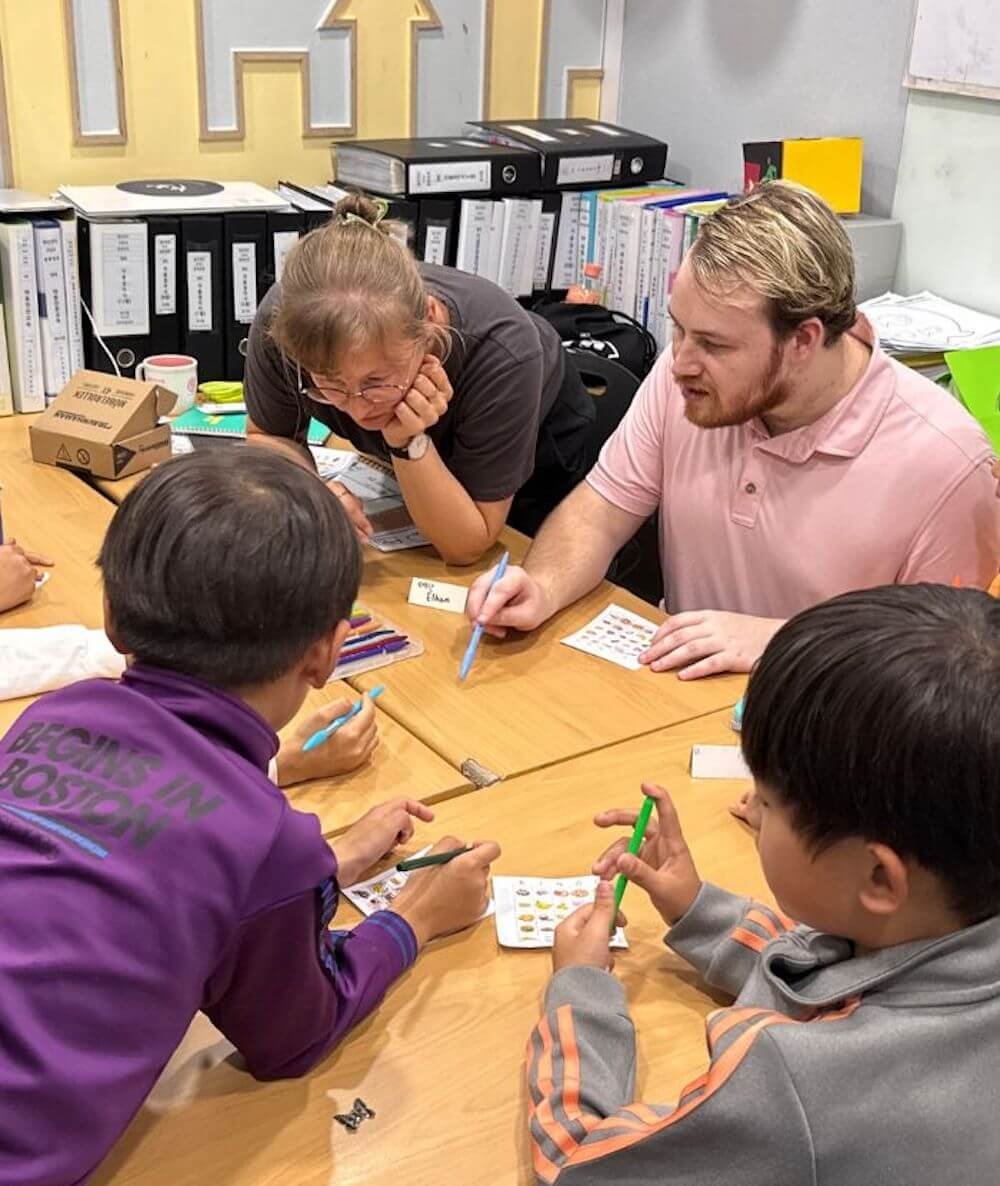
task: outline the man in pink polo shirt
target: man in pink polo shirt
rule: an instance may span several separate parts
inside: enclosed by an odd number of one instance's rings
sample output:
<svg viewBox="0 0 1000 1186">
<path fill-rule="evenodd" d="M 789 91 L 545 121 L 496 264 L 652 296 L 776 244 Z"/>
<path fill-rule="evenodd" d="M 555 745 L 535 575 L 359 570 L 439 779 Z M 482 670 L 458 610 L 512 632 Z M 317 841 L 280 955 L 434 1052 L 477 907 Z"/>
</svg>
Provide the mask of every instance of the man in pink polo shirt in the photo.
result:
<svg viewBox="0 0 1000 1186">
<path fill-rule="evenodd" d="M 853 251 L 840 221 L 816 194 L 776 181 L 733 200 L 706 222 L 678 274 L 671 298 L 674 346 L 660 358 L 588 477 L 545 521 L 522 568 L 512 568 L 487 596 L 489 573 L 470 590 L 468 613 L 495 634 L 533 629 L 598 584 L 619 548 L 659 508 L 665 606 L 672 615 L 641 660 L 656 671 L 678 670 L 682 679 L 750 669 L 783 619 L 848 589 L 924 581 L 989 586 L 1000 559 L 1000 521 L 991 474 L 992 450 L 977 422 L 945 391 L 886 356 L 855 304 Z"/>
</svg>

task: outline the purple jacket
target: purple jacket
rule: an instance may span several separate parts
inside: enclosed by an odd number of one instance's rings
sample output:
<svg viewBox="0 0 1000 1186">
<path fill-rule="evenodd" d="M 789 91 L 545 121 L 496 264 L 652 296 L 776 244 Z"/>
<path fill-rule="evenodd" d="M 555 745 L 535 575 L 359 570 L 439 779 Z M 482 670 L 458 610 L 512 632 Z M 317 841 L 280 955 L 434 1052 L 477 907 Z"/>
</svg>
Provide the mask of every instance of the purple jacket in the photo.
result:
<svg viewBox="0 0 1000 1186">
<path fill-rule="evenodd" d="M 258 1079 L 302 1075 L 347 1031 L 375 1008 L 389 986 L 415 959 L 416 943 L 410 927 L 394 913 L 377 914 L 346 933 L 326 930 L 337 904 L 336 861 L 313 816 L 296 812 L 265 774 L 278 743 L 274 731 L 249 705 L 196 680 L 137 665 L 118 683 L 89 681 L 43 697 L 25 712 L 0 744 L 0 1177 L 1 1186 L 68 1186 L 86 1179 L 120 1135 L 200 1008 L 235 1044 Z"/>
</svg>

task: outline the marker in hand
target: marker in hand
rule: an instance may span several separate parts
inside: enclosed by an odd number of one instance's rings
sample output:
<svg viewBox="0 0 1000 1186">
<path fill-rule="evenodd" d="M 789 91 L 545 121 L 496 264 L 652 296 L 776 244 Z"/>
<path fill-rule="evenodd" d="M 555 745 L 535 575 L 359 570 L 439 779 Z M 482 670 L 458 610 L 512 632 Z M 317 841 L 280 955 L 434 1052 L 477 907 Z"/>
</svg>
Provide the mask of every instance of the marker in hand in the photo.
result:
<svg viewBox="0 0 1000 1186">
<path fill-rule="evenodd" d="M 477 622 L 474 626 L 470 640 L 460 665 L 459 680 L 464 681 L 468 676 L 485 628 Z M 500 560 L 495 570 L 487 591 L 487 595 L 505 574 L 509 560 L 509 552 L 505 551 Z"/>
<path fill-rule="evenodd" d="M 308 752 L 322 744 L 339 729 L 361 712 L 363 705 L 363 699 L 356 702 L 348 712 L 335 719 L 331 724 L 313 734 L 303 745 L 303 753 Z M 375 701 L 385 690 L 384 685 L 377 685 L 368 694 L 370 700 Z"/>
<path fill-rule="evenodd" d="M 638 853 L 642 845 L 655 802 L 653 798 L 646 796 L 640 810 L 628 848 L 628 853 L 634 856 Z M 614 902 L 614 909 L 611 926 L 611 934 L 615 933 L 616 921 L 628 881 L 624 874 L 619 874 L 616 880 Z"/>
</svg>

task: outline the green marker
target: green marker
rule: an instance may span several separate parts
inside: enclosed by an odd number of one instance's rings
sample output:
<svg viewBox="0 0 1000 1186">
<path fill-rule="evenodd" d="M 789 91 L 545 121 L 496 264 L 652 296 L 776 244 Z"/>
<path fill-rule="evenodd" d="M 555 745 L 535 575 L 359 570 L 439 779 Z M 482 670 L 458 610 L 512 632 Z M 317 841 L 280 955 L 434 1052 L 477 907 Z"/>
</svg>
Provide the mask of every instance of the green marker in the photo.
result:
<svg viewBox="0 0 1000 1186">
<path fill-rule="evenodd" d="M 652 797 L 646 796 L 636 822 L 632 837 L 627 852 L 632 855 L 636 855 L 641 847 L 655 802 Z M 614 911 L 611 926 L 611 935 L 616 929 L 616 920 L 628 881 L 624 874 L 619 874 L 615 886 L 615 900 Z"/>
<path fill-rule="evenodd" d="M 448 863 L 457 857 L 471 850 L 467 846 L 421 857 L 402 860 L 396 865 L 396 869 L 401 872 L 406 872 L 427 867 L 440 866 Z"/>
</svg>

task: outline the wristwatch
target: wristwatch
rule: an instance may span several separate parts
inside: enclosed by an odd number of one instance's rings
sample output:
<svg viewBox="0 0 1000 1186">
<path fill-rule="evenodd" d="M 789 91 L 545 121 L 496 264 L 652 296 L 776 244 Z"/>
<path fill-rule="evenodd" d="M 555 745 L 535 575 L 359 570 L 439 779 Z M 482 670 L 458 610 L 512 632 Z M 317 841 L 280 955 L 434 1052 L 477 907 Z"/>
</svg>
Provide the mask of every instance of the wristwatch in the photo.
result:
<svg viewBox="0 0 1000 1186">
<path fill-rule="evenodd" d="M 430 437 L 425 433 L 417 433 L 405 446 L 399 447 L 387 445 L 388 451 L 392 456 L 405 460 L 414 461 L 420 460 L 426 453 L 430 444 Z"/>
</svg>

